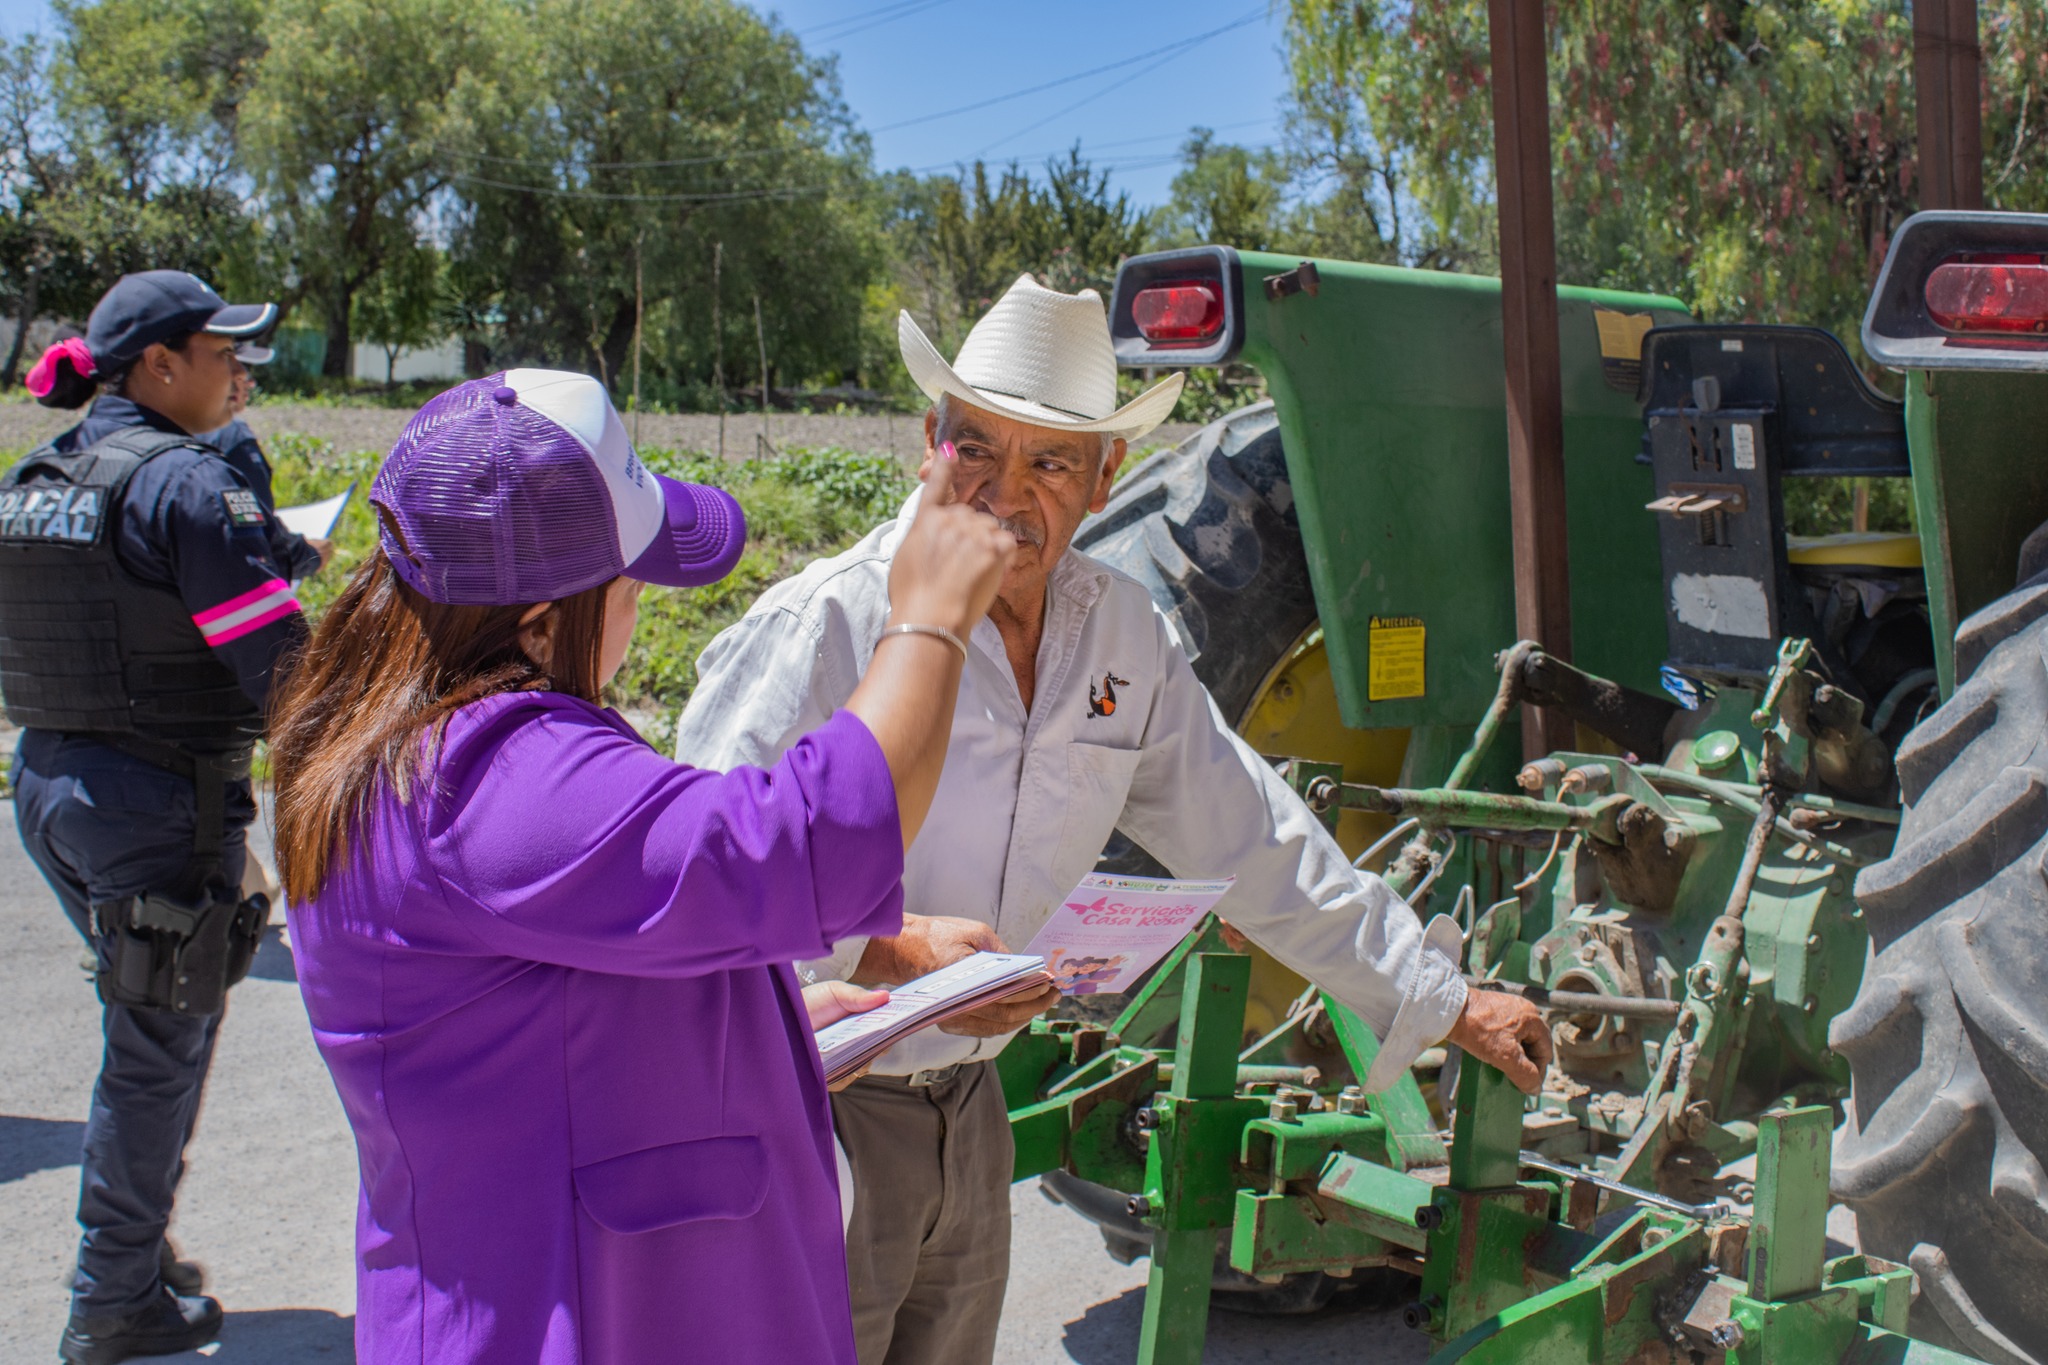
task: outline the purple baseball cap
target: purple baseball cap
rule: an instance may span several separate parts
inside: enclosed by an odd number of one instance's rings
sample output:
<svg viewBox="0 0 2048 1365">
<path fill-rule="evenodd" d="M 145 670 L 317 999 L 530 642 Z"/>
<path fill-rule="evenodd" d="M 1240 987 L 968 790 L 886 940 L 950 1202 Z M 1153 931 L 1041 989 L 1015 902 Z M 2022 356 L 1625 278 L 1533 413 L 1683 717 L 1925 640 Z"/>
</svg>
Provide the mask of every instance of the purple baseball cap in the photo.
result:
<svg viewBox="0 0 2048 1365">
<path fill-rule="evenodd" d="M 558 600 L 624 575 L 662 587 L 702 586 L 724 577 L 740 558 L 746 533 L 739 504 L 725 491 L 657 476 L 640 462 L 602 384 L 585 374 L 537 369 L 515 369 L 464 383 L 433 398 L 408 423 L 373 483 L 370 499 L 386 515 L 380 519 L 380 542 L 399 577 L 430 600 L 451 605 L 516 605 Z"/>
</svg>

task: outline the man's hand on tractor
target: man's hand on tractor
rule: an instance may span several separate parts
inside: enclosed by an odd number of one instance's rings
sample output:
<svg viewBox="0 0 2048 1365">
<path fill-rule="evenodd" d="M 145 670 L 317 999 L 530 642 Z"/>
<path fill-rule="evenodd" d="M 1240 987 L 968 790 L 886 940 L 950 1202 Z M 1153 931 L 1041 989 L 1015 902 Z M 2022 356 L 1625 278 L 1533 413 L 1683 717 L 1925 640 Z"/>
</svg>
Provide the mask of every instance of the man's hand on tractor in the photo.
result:
<svg viewBox="0 0 2048 1365">
<path fill-rule="evenodd" d="M 893 938 L 871 938 L 851 979 L 862 984 L 885 982 L 901 984 L 938 969 L 978 951 L 1003 952 L 1009 951 L 989 925 L 961 917 L 904 915 L 904 933 Z M 1038 991 L 1008 997 L 947 1021 L 940 1030 L 966 1036 L 997 1036 L 1019 1029 L 1058 1000 L 1058 987 L 1050 985 Z"/>
<path fill-rule="evenodd" d="M 1552 1037 L 1535 1006 L 1525 999 L 1498 991 L 1471 989 L 1466 1006 L 1444 1041 L 1462 1048 L 1469 1056 L 1499 1068 L 1517 1088 L 1530 1095 L 1537 1092 L 1552 1057 Z"/>
</svg>

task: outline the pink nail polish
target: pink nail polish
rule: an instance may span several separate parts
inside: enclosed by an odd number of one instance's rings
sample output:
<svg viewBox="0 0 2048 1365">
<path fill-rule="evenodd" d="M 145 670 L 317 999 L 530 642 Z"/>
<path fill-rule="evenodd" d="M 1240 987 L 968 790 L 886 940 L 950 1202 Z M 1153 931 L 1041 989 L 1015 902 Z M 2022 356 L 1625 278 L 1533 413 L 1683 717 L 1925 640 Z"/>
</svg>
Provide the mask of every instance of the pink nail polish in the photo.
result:
<svg viewBox="0 0 2048 1365">
<path fill-rule="evenodd" d="M 957 450 L 951 441 L 941 442 L 940 451 L 948 461 L 957 461 Z"/>
</svg>

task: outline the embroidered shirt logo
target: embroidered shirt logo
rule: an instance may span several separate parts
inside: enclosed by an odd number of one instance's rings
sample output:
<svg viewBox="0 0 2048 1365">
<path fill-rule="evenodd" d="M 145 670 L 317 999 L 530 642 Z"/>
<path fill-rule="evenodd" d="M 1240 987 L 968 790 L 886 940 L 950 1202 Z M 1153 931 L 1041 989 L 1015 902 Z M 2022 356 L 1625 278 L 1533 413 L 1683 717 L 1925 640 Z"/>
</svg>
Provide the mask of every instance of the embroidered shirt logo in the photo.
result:
<svg viewBox="0 0 2048 1365">
<path fill-rule="evenodd" d="M 1091 718 L 1112 716 L 1117 708 L 1116 686 L 1129 687 L 1129 681 L 1116 676 L 1112 671 L 1105 671 L 1102 677 L 1099 693 L 1096 683 L 1090 681 L 1089 704 Z"/>
<path fill-rule="evenodd" d="M 260 503 L 253 491 L 241 488 L 222 490 L 220 495 L 224 510 L 231 525 L 239 527 L 262 526 L 265 520 L 264 513 Z"/>
</svg>

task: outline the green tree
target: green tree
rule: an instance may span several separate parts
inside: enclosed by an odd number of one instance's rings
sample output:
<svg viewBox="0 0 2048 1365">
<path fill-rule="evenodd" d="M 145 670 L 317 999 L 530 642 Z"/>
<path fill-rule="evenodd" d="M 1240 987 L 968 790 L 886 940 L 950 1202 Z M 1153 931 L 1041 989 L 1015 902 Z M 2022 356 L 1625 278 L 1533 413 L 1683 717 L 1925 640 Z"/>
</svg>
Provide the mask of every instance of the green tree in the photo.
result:
<svg viewBox="0 0 2048 1365">
<path fill-rule="evenodd" d="M 851 377 L 862 366 L 863 294 L 882 266 L 866 144 L 843 106 L 830 63 L 807 55 L 790 33 L 731 0 L 534 0 L 531 23 L 549 39 L 539 56 L 534 99 L 464 160 L 455 182 L 469 201 L 454 242 L 458 275 L 492 299 L 494 361 L 531 360 L 588 367 L 621 391 L 631 388 L 636 334 L 656 386 L 671 393 L 747 374 L 759 383 L 762 351 L 773 378 Z"/>
<path fill-rule="evenodd" d="M 401 350 L 427 346 L 448 335 L 453 325 L 447 303 L 445 262 L 440 252 L 431 245 L 417 244 L 388 260 L 353 298 L 352 333 L 385 351 L 387 388 L 394 386 L 396 357 Z"/>
<path fill-rule="evenodd" d="M 263 30 L 268 46 L 240 108 L 238 128 L 245 164 L 259 193 L 284 305 L 308 302 L 319 310 L 328 340 L 323 369 L 328 376 L 346 376 L 352 351 L 354 299 L 391 262 L 405 259 L 426 235 L 463 152 L 479 140 L 479 129 L 507 122 L 530 94 L 532 15 L 502 0 L 276 0 L 266 7 Z"/>
<path fill-rule="evenodd" d="M 1161 216 L 1162 241 L 1171 245 L 1222 244 L 1259 251 L 1282 249 L 1291 234 L 1285 211 L 1291 170 L 1277 153 L 1217 142 L 1211 129 L 1197 127 L 1181 150 L 1182 168 L 1171 183 L 1171 200 Z"/>
<path fill-rule="evenodd" d="M 64 35 L 51 47 L 32 37 L 0 49 L 0 276 L 17 326 L 0 381 L 10 385 L 18 374 L 28 327 L 40 315 L 80 319 L 119 274 L 146 268 L 179 268 L 217 279 L 249 254 L 250 226 L 234 181 L 230 124 L 237 77 L 255 45 L 229 18 L 236 0 L 202 0 L 158 6 L 131 0 L 104 0 L 98 4 L 62 4 L 57 11 Z"/>
<path fill-rule="evenodd" d="M 1713 318 L 1815 321 L 1850 337 L 1893 230 L 1916 206 L 1910 14 L 1903 0 L 1591 0 L 1551 7 L 1550 66 L 1560 277 L 1577 282 L 1676 292 Z M 1300 162 L 1325 169 L 1383 225 L 1382 237 L 1403 261 L 1489 269 L 1495 259 L 1485 0 L 1291 0 L 1288 42 L 1295 83 L 1293 122 Z M 2048 9 L 2031 0 L 1983 0 L 1987 193 L 1998 207 L 2048 207 L 2048 151 L 2039 126 L 2048 91 Z"/>
<path fill-rule="evenodd" d="M 1145 249 L 1154 233 L 1152 215 L 1133 204 L 1127 193 L 1110 193 L 1108 172 L 1096 170 L 1076 149 L 1045 164 L 1042 181 L 1014 163 L 994 173 L 981 161 L 955 174 L 920 178 L 900 174 L 890 180 L 888 230 L 898 268 L 900 292 L 943 348 L 954 345 L 1022 272 L 1032 272 L 1049 286 L 1070 292 L 1092 287 L 1106 297 L 1122 259 Z"/>
</svg>

